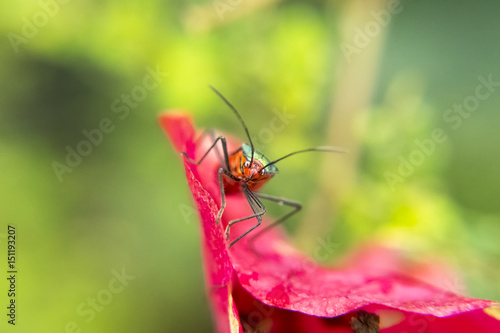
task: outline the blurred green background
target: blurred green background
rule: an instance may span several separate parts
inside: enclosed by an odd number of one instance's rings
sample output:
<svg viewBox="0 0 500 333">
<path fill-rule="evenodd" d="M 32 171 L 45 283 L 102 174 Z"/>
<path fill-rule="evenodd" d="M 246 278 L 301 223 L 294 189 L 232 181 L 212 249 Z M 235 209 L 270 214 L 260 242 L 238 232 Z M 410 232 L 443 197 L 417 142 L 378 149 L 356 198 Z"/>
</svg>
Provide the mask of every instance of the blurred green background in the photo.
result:
<svg viewBox="0 0 500 333">
<path fill-rule="evenodd" d="M 457 124 L 443 118 L 455 103 L 473 102 L 480 77 L 500 82 L 500 3 L 496 1 L 353 1 L 142 1 L 40 1 L 2 2 L 0 13 L 0 182 L 1 186 L 0 265 L 5 272 L 7 224 L 16 225 L 18 238 L 18 332 L 135 332 L 212 332 L 212 321 L 203 286 L 198 224 L 180 161 L 158 125 L 157 114 L 166 109 L 182 109 L 192 114 L 198 127 L 214 127 L 243 138 L 243 133 L 229 109 L 206 87 L 213 84 L 240 110 L 260 149 L 273 159 L 294 150 L 325 144 L 344 146 L 352 152 L 343 156 L 305 155 L 281 162 L 279 176 L 266 186 L 265 192 L 300 200 L 306 209 L 286 225 L 298 246 L 312 254 L 319 238 L 327 234 L 339 246 L 331 256 L 332 262 L 360 243 L 375 241 L 402 249 L 415 262 L 444 261 L 464 278 L 442 282 L 452 291 L 500 301 L 499 235 L 500 147 L 500 91 L 494 90 Z M 55 172 L 54 161 L 64 166 L 68 147 L 88 152 L 75 166 Z M 427 143 L 436 127 L 442 129 L 447 139 L 424 154 L 414 140 Z M 104 125 L 109 131 L 94 137 L 98 144 L 85 147 L 85 131 L 91 131 Z M 284 113 L 292 114 L 278 131 L 269 131 L 272 118 Z M 412 155 L 417 165 L 403 177 L 398 172 L 402 159 L 408 161 Z M 7 282 L 0 280 L 1 307 L 7 306 Z M 130 278 L 121 285 L 114 277 L 124 272 Z M 2 311 L 1 331 L 11 331 Z M 156 82 L 146 78 L 153 71 L 160 71 Z M 281 214 L 282 209 L 270 206 L 270 214 Z"/>
</svg>

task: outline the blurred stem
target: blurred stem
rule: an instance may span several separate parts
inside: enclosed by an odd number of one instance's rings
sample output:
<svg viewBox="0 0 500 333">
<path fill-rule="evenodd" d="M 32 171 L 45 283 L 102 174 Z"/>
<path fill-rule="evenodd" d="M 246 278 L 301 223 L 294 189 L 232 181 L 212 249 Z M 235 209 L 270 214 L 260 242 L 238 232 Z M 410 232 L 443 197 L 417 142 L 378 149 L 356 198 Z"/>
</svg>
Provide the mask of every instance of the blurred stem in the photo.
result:
<svg viewBox="0 0 500 333">
<path fill-rule="evenodd" d="M 380 30 L 374 37 L 369 37 L 369 43 L 363 47 L 355 39 L 365 28 L 368 22 L 377 22 L 372 14 L 386 8 L 387 0 L 368 1 L 360 0 L 353 0 L 342 2 L 330 10 L 340 11 L 337 29 L 340 40 L 333 41 L 339 51 L 336 63 L 331 96 L 331 107 L 327 127 L 327 144 L 334 146 L 341 146 L 349 149 L 349 153 L 332 157 L 323 155 L 319 175 L 321 179 L 317 192 L 313 196 L 305 211 L 304 218 L 297 231 L 297 241 L 300 246 L 307 251 L 312 251 L 316 245 L 318 237 L 324 238 L 329 233 L 333 227 L 336 215 L 343 199 L 349 197 L 356 184 L 359 167 L 362 134 L 364 130 L 373 90 L 386 29 L 379 25 Z M 342 52 L 342 48 L 347 45 L 354 47 L 360 52 L 350 54 Z"/>
</svg>

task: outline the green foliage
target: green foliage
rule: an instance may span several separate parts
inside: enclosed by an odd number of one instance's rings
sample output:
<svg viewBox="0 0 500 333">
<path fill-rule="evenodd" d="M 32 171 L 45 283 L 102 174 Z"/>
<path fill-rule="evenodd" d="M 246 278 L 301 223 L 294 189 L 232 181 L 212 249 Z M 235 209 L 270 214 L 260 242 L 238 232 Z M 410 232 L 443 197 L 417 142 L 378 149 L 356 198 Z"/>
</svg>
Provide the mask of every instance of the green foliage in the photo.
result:
<svg viewBox="0 0 500 333">
<path fill-rule="evenodd" d="M 336 72 L 346 63 L 339 47 L 342 23 L 350 14 L 343 4 L 330 5 L 322 2 L 264 2 L 263 7 L 247 8 L 244 1 L 220 20 L 211 2 L 195 1 L 176 2 L 107 1 L 50 2 L 53 13 L 19 44 L 12 45 L 12 32 L 22 37 L 24 24 L 45 11 L 38 1 L 18 1 L 0 5 L 0 30 L 4 37 L 0 43 L 0 134 L 0 177 L 2 210 L 1 238 L 9 224 L 18 225 L 22 315 L 18 316 L 20 332 L 63 332 L 67 324 L 75 321 L 84 332 L 207 332 L 212 326 L 203 285 L 197 214 L 192 208 L 181 164 L 158 125 L 156 116 L 165 109 L 182 109 L 192 114 L 199 127 L 213 127 L 243 138 L 243 132 L 224 104 L 206 87 L 210 84 L 219 89 L 241 112 L 251 132 L 258 138 L 262 129 L 268 127 L 278 111 L 294 115 L 270 140 L 260 140 L 257 147 L 272 160 L 293 151 L 326 143 L 335 88 L 347 83 L 352 89 L 352 100 L 365 79 L 361 72 L 357 82 L 335 82 Z M 474 92 L 478 75 L 500 77 L 498 66 L 498 3 L 490 0 L 484 5 L 460 2 L 457 14 L 451 7 L 455 2 L 448 1 L 448 6 L 413 2 L 389 24 L 386 39 L 373 99 L 357 135 L 361 154 L 356 172 L 358 177 L 352 192 L 343 196 L 336 216 L 334 234 L 344 252 L 364 241 L 379 241 L 405 249 L 412 257 L 429 258 L 440 256 L 463 273 L 472 296 L 500 300 L 498 252 L 499 217 L 498 130 L 500 92 L 495 93 L 456 130 L 450 130 L 443 119 L 444 111 Z M 317 189 L 327 178 L 320 167 L 325 158 L 312 155 L 280 163 L 280 173 L 264 190 L 304 202 L 305 214 Z M 397 173 L 400 155 L 407 158 L 416 148 L 415 140 L 428 139 L 435 128 L 445 128 L 448 140 L 436 146 L 421 165 L 391 190 L 384 173 Z M 88 322 L 76 310 L 107 287 L 113 271 L 124 269 L 135 278 Z M 73 150 L 87 138 L 83 132 L 98 129 L 107 118 L 113 129 L 90 147 L 91 152 L 59 179 L 52 163 L 66 163 L 68 145 Z M 122 96 L 146 92 L 145 97 L 128 107 Z M 157 70 L 168 73 L 154 81 L 144 78 Z M 293 231 L 308 222 L 298 218 L 289 222 Z M 284 212 L 270 205 L 271 215 Z M 159 84 L 150 90 L 143 87 L 155 82 Z M 3 280 L 0 290 L 7 290 Z M 333 163 L 342 157 L 326 160 Z"/>
</svg>

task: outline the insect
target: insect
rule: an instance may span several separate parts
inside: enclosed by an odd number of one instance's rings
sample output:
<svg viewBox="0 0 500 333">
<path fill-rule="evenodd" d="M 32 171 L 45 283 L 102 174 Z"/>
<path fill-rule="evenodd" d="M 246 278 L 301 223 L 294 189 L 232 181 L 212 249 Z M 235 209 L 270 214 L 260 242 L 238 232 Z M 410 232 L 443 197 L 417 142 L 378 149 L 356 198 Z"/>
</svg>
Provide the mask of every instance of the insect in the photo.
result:
<svg viewBox="0 0 500 333">
<path fill-rule="evenodd" d="M 257 223 L 244 232 L 229 244 L 229 249 L 240 240 L 262 224 L 262 217 L 266 212 L 266 208 L 260 199 L 276 202 L 282 205 L 290 206 L 294 209 L 260 231 L 252 237 L 251 242 L 270 229 L 281 223 L 299 211 L 303 207 L 300 203 L 286 199 L 258 192 L 263 185 L 276 175 L 279 171 L 275 164 L 284 159 L 297 154 L 316 151 L 342 153 L 347 150 L 336 147 L 319 147 L 295 151 L 275 160 L 271 161 L 263 154 L 255 149 L 247 127 L 241 116 L 234 106 L 216 89 L 211 86 L 209 87 L 220 97 L 235 114 L 246 133 L 249 143 L 242 143 L 241 147 L 229 155 L 225 137 L 221 136 L 216 138 L 212 135 L 213 142 L 210 147 L 198 161 L 192 160 L 185 151 L 183 153 L 191 164 L 200 165 L 212 149 L 216 150 L 220 165 L 218 172 L 218 180 L 221 198 L 221 206 L 217 215 L 216 223 L 219 224 L 226 206 L 225 194 L 237 192 L 242 192 L 254 214 L 230 221 L 225 230 L 226 238 L 229 242 L 230 228 L 236 224 L 256 217 Z M 222 148 L 223 157 L 216 146 L 219 141 Z"/>
</svg>

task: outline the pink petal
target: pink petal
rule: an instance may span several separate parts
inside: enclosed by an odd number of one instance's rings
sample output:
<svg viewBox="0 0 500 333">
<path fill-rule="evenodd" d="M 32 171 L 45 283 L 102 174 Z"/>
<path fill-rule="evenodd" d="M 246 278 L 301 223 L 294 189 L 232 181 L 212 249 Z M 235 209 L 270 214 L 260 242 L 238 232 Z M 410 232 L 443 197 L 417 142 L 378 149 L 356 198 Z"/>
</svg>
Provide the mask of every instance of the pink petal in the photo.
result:
<svg viewBox="0 0 500 333">
<path fill-rule="evenodd" d="M 241 332 L 246 322 L 240 323 L 240 318 L 250 322 L 258 314 L 270 323 L 273 332 L 299 332 L 298 327 L 304 327 L 303 331 L 326 332 L 350 332 L 349 320 L 355 310 L 362 308 L 372 312 L 391 310 L 399 314 L 400 323 L 387 328 L 382 332 L 460 332 L 467 327 L 475 329 L 466 332 L 500 332 L 500 322 L 484 313 L 482 309 L 492 306 L 495 302 L 458 296 L 450 292 L 404 274 L 401 260 L 397 254 L 386 249 L 370 248 L 350 260 L 346 266 L 338 269 L 328 269 L 318 266 L 311 259 L 292 247 L 280 229 L 274 229 L 258 239 L 255 244 L 259 257 L 250 249 L 247 236 L 228 251 L 223 231 L 228 221 L 252 214 L 244 197 L 239 194 L 228 195 L 226 209 L 220 226 L 215 224 L 220 202 L 219 186 L 215 178 L 219 167 L 215 153 L 211 153 L 209 158 L 197 167 L 183 158 L 189 185 L 201 216 L 203 232 L 203 252 L 207 286 L 216 320 L 218 332 Z M 189 117 L 181 114 L 166 114 L 161 117 L 160 121 L 176 149 L 180 151 L 186 151 L 191 158 L 198 158 L 207 150 L 211 143 L 207 137 L 198 142 Z M 255 221 L 250 220 L 231 227 L 232 240 L 249 228 Z M 235 140 L 229 140 L 230 153 L 239 145 Z M 265 315 L 262 307 L 272 309 L 271 314 Z"/>
</svg>

